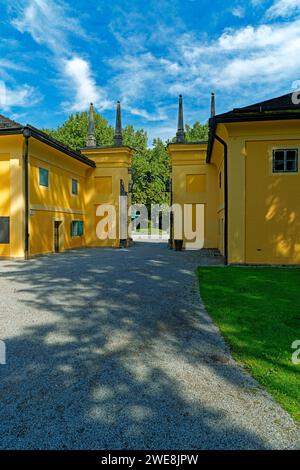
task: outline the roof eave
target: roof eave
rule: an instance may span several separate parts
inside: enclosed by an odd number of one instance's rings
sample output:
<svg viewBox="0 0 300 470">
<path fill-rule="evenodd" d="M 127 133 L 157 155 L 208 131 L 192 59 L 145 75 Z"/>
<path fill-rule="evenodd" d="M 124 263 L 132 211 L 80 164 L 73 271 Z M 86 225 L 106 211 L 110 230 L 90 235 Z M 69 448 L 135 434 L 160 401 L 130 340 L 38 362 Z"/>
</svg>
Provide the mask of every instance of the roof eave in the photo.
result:
<svg viewBox="0 0 300 470">
<path fill-rule="evenodd" d="M 251 116 L 247 115 L 242 116 L 218 115 L 214 117 L 209 120 L 209 128 L 210 128 L 206 162 L 210 164 L 216 129 L 218 124 L 225 123 L 251 122 L 271 121 L 278 120 L 291 120 L 300 119 L 300 112 L 298 113 L 289 113 L 281 114 L 283 113 L 264 114 L 260 113 Z"/>
<path fill-rule="evenodd" d="M 7 135 L 22 134 L 24 128 L 22 127 L 18 128 L 4 128 L 0 129 L 0 134 L 3 135 Z"/>
<path fill-rule="evenodd" d="M 26 126 L 15 128 L 0 129 L 0 135 L 12 135 L 23 134 L 24 130 L 27 129 L 31 132 L 31 136 L 35 138 L 41 142 L 46 144 L 77 160 L 91 167 L 95 167 L 96 166 L 95 162 L 70 149 L 66 147 L 58 141 L 52 139 L 45 134 L 34 127 L 27 124 Z"/>
<path fill-rule="evenodd" d="M 95 167 L 96 166 L 95 162 L 70 149 L 66 147 L 58 141 L 52 139 L 38 129 L 30 125 L 28 125 L 24 127 L 24 129 L 26 128 L 30 130 L 32 136 L 41 142 L 46 144 L 79 161 L 91 167 Z"/>
</svg>

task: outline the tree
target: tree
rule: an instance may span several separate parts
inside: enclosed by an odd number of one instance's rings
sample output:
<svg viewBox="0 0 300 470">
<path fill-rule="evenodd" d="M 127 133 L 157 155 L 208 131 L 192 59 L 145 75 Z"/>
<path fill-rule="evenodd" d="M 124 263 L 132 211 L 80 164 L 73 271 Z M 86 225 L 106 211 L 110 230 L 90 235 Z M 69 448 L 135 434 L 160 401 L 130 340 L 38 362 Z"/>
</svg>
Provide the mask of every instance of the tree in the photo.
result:
<svg viewBox="0 0 300 470">
<path fill-rule="evenodd" d="M 153 146 L 150 150 L 147 146 L 148 142 L 147 134 L 143 129 L 135 130 L 132 125 L 127 125 L 123 130 L 123 142 L 134 149 L 134 153 L 132 165 L 132 177 L 134 185 L 134 192 L 132 196 L 133 203 L 138 204 L 144 204 L 150 209 L 151 204 L 158 204 L 169 203 L 169 194 L 165 192 L 166 186 L 170 177 L 170 163 L 168 154 L 166 150 L 164 142 L 158 138 L 153 140 Z M 86 146 L 87 133 L 88 127 L 88 112 L 81 112 L 72 115 L 60 126 L 56 129 L 45 129 L 44 131 L 54 138 L 60 141 L 74 150 L 78 151 Z M 97 146 L 105 146 L 113 145 L 114 128 L 99 114 L 94 112 L 95 126 L 96 142 Z M 187 142 L 205 140 L 208 138 L 208 124 L 202 125 L 198 122 L 191 126 L 185 125 L 186 135 Z"/>
<path fill-rule="evenodd" d="M 185 125 L 186 140 L 187 142 L 191 142 L 208 141 L 209 129 L 208 123 L 202 125 L 199 121 L 197 121 L 191 126 L 188 124 Z M 176 137 L 175 137 L 170 141 L 169 139 L 168 143 L 171 142 L 175 143 L 176 141 Z"/>
<path fill-rule="evenodd" d="M 207 123 L 203 125 L 199 122 L 197 121 L 191 126 L 187 124 L 185 126 L 186 136 L 186 140 L 189 142 L 195 142 L 204 140 L 208 140 L 208 134 L 209 130 L 208 123 Z"/>
<path fill-rule="evenodd" d="M 46 129 L 43 131 L 47 133 L 52 137 L 60 141 L 72 149 L 77 151 L 86 146 L 87 133 L 88 129 L 88 112 L 80 112 L 70 116 L 64 123 L 56 129 Z M 114 130 L 102 116 L 95 112 L 95 132 L 97 145 L 112 145 L 113 141 Z"/>
<path fill-rule="evenodd" d="M 140 154 L 136 154 L 133 159 L 133 171 L 132 175 L 134 184 L 133 202 L 137 204 L 145 204 L 150 209 L 151 204 L 158 204 L 169 203 L 169 195 L 165 190 L 170 177 L 169 164 L 170 166 L 169 158 L 164 144 L 161 139 L 154 139 L 152 149 L 145 149 Z"/>
</svg>

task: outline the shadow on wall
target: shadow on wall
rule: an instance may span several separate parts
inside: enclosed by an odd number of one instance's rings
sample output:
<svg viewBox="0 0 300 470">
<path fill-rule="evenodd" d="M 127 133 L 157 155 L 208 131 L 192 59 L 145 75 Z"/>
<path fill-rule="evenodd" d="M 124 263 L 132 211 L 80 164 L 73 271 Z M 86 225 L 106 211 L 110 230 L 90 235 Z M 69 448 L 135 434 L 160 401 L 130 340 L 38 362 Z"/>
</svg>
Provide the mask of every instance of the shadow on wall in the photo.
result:
<svg viewBox="0 0 300 470">
<path fill-rule="evenodd" d="M 268 194 L 266 200 L 266 204 L 265 219 L 267 223 L 267 230 L 269 241 L 275 255 L 283 260 L 290 260 L 290 262 L 295 264 L 300 263 L 300 220 L 299 209 L 298 186 L 293 198 L 293 185 L 290 191 L 288 187 L 289 183 L 289 177 L 278 177 L 274 183 L 268 186 Z"/>
<path fill-rule="evenodd" d="M 244 387 L 245 381 L 236 367 L 230 364 L 220 364 L 209 359 L 206 351 L 214 345 L 215 350 L 224 348 L 222 341 L 205 318 L 200 325 L 197 308 L 193 312 L 187 300 L 190 293 L 187 288 L 193 281 L 193 272 L 199 261 L 196 253 L 185 253 L 183 264 L 180 257 L 175 270 L 173 253 L 150 246 L 146 255 L 139 246 L 131 250 L 84 250 L 55 257 L 46 257 L 23 263 L 3 263 L 1 288 L 6 288 L 7 303 L 2 305 L 4 334 L 8 352 L 7 365 L 0 368 L 1 382 L 0 428 L 1 434 L 0 448 L 55 449 L 77 448 L 110 449 L 138 449 L 265 448 L 265 443 L 258 437 L 234 424 L 229 428 L 225 412 L 208 407 L 197 393 L 197 383 L 201 382 L 199 364 L 204 363 L 229 384 Z"/>
</svg>

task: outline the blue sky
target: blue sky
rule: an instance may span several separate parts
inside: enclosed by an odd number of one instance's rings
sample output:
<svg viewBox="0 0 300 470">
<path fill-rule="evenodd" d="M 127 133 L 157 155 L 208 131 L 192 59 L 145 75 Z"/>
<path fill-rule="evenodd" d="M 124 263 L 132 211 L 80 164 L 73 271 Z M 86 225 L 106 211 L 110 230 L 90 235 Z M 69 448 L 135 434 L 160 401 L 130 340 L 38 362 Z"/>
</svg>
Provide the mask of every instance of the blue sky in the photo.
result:
<svg viewBox="0 0 300 470">
<path fill-rule="evenodd" d="M 293 82 L 300 79 L 299 53 L 300 49 L 300 0 L 213 0 L 149 1 L 123 0 L 79 0 L 72 2 L 57 0 L 27 0 L 10 2 L 0 0 L 0 112 L 22 123 L 29 123 L 38 127 L 54 127 L 62 123 L 70 113 L 87 109 L 90 101 L 113 124 L 115 101 L 122 100 L 123 123 L 147 130 L 150 140 L 157 135 L 165 139 L 174 135 L 176 125 L 178 93 L 182 93 L 184 97 L 185 121 L 191 123 L 197 120 L 206 122 L 209 112 L 210 91 L 216 92 L 217 113 L 290 92 L 293 88 Z"/>
</svg>

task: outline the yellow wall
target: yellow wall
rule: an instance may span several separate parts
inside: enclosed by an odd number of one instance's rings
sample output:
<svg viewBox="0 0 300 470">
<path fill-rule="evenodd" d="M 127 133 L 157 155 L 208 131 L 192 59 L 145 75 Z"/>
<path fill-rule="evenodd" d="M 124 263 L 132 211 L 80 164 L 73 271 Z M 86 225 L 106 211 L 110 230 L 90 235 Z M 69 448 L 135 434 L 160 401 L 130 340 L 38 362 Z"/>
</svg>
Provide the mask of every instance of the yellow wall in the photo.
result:
<svg viewBox="0 0 300 470">
<path fill-rule="evenodd" d="M 123 179 L 125 191 L 128 191 L 128 185 L 131 178 L 130 173 L 132 156 L 133 152 L 130 147 L 113 147 L 84 149 L 83 154 L 96 163 L 96 168 L 87 180 L 86 202 L 87 214 L 87 221 L 86 242 L 88 246 L 113 247 L 119 247 L 120 243 L 119 232 L 119 210 L 120 180 Z M 110 239 L 102 240 L 97 237 L 96 228 L 101 218 L 96 215 L 97 207 L 102 204 L 108 204 L 113 205 L 116 209 L 116 239 Z M 131 197 L 128 193 L 127 199 L 128 207 L 131 203 Z"/>
<path fill-rule="evenodd" d="M 206 164 L 206 156 L 207 144 L 169 144 L 168 151 L 171 159 L 172 169 L 172 194 L 173 204 L 179 204 L 183 207 L 186 204 L 204 204 L 205 222 L 204 232 L 205 236 L 205 248 L 217 248 L 218 243 L 217 226 L 217 220 L 216 216 L 218 196 L 217 191 L 217 172 L 215 166 Z M 187 240 L 183 237 L 185 247 Z"/>
<path fill-rule="evenodd" d="M 300 264 L 300 241 L 299 237 L 300 217 L 298 206 L 300 179 L 300 173 L 272 174 L 272 152 L 274 148 L 300 148 L 300 123 L 296 120 L 291 121 L 277 121 L 246 123 L 231 123 L 217 127 L 217 133 L 220 134 L 220 130 L 225 127 L 227 132 L 226 140 L 228 144 L 228 262 L 232 264 Z M 214 146 L 212 162 L 216 151 Z"/>
<path fill-rule="evenodd" d="M 217 134 L 228 143 L 228 261 L 232 264 L 300 264 L 300 217 L 299 198 L 300 174 L 272 174 L 272 153 L 274 148 L 299 148 L 299 169 L 300 167 L 300 124 L 297 120 L 287 121 L 218 124 Z M 60 221 L 60 251 L 81 246 L 119 246 L 120 239 L 101 241 L 96 237 L 96 227 L 99 219 L 96 215 L 97 206 L 104 203 L 115 205 L 117 214 L 116 229 L 118 233 L 120 182 L 122 178 L 126 192 L 131 178 L 130 174 L 132 151 L 129 147 L 86 148 L 83 153 L 96 163 L 95 169 L 31 137 L 29 141 L 29 195 L 30 215 L 29 224 L 31 256 L 54 251 L 54 221 Z M 205 248 L 218 248 L 224 253 L 225 208 L 224 203 L 224 147 L 215 140 L 210 164 L 206 164 L 206 144 L 169 144 L 168 149 L 172 165 L 173 204 L 192 204 L 194 208 L 197 203 L 205 205 Z M 24 258 L 24 192 L 23 135 L 4 136 L 0 138 L 0 216 L 10 216 L 10 244 L 0 244 L 0 257 Z M 85 234 L 79 237 L 71 237 L 70 226 L 72 220 L 83 220 L 85 225 Z M 38 167 L 49 169 L 49 188 L 40 187 L 38 179 Z M 73 196 L 71 190 L 71 178 L 77 179 L 79 183 L 79 195 Z M 127 203 L 131 203 L 129 194 Z"/>
<path fill-rule="evenodd" d="M 10 244 L 0 244 L 0 257 L 13 257 L 20 258 L 24 257 L 24 204 L 23 189 L 24 185 L 23 176 L 23 136 L 19 135 L 3 135 L 0 139 L 0 216 L 10 216 Z"/>
<path fill-rule="evenodd" d="M 246 147 L 246 220 L 245 259 L 246 263 L 300 264 L 300 200 L 299 196 L 300 178 L 300 173 L 272 173 L 272 154 L 274 148 L 297 148 L 300 156 L 300 139 L 297 141 L 247 142 Z"/>
<path fill-rule="evenodd" d="M 0 183 L 1 181 L 0 188 L 0 217 L 10 217 L 10 158 L 10 154 L 0 153 Z M 10 256 L 10 244 L 6 244 L 0 243 L 0 256 Z"/>
<path fill-rule="evenodd" d="M 59 232 L 59 241 L 60 251 L 85 246 L 85 239 L 86 227 L 83 236 L 71 237 L 71 220 L 83 220 L 86 226 L 86 219 L 85 197 L 87 181 L 87 175 L 89 167 L 73 158 L 34 139 L 30 139 L 29 144 L 29 178 L 30 184 L 29 189 L 30 211 L 29 225 L 30 241 L 30 246 L 29 255 L 34 255 L 54 252 L 54 221 L 61 221 Z M 49 170 L 49 187 L 39 186 L 39 168 L 44 168 Z M 72 178 L 78 180 L 78 195 L 72 195 L 71 185 Z"/>
<path fill-rule="evenodd" d="M 29 140 L 29 245 L 29 256 L 54 252 L 54 229 L 55 221 L 60 222 L 59 233 L 59 251 L 84 246 L 119 246 L 119 238 L 102 242 L 96 237 L 96 208 L 103 203 L 113 204 L 116 208 L 118 228 L 120 180 L 124 180 L 124 187 L 127 192 L 130 175 L 132 150 L 127 147 L 115 148 L 89 149 L 84 153 L 96 162 L 96 168 L 91 167 L 32 137 Z M 0 216 L 10 216 L 10 244 L 0 244 L 0 256 L 24 258 L 24 228 L 25 212 L 23 150 L 24 139 L 22 135 L 1 136 L 0 141 Z M 71 220 L 79 220 L 84 222 L 84 236 L 71 237 Z M 49 186 L 45 187 L 39 184 L 39 168 L 46 168 L 49 172 Z M 72 178 L 78 180 L 78 195 L 72 195 Z M 128 194 L 128 207 L 131 202 L 131 198 Z"/>
<path fill-rule="evenodd" d="M 217 247 L 224 256 L 225 252 L 224 248 L 225 214 L 225 190 L 224 167 L 224 146 L 220 142 L 215 139 L 214 143 L 212 156 L 211 160 L 211 164 L 216 168 L 217 178 L 216 182 L 217 200 L 217 215 L 216 213 L 218 229 L 217 230 Z M 229 140 L 228 139 L 228 134 L 226 129 L 224 125 L 219 125 L 217 131 L 217 135 L 225 141 Z"/>
</svg>

